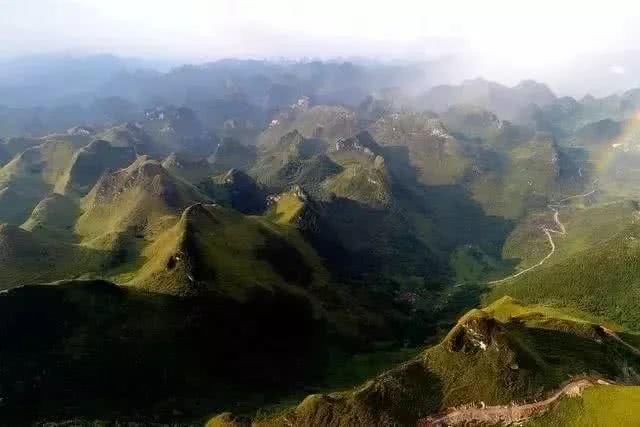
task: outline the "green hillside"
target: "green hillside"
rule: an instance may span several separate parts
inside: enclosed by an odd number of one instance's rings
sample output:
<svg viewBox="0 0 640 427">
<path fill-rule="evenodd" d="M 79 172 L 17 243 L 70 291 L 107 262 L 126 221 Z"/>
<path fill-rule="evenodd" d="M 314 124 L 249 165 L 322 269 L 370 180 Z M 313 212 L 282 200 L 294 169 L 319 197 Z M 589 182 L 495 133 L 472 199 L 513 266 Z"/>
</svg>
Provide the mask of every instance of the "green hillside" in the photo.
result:
<svg viewBox="0 0 640 427">
<path fill-rule="evenodd" d="M 3 399 L 2 424 L 27 425 L 74 419 L 95 419 L 153 423 L 159 419 L 190 425 L 200 424 L 207 414 L 242 401 L 261 402 L 264 396 L 280 396 L 292 385 L 306 379 L 323 365 L 325 335 L 323 323 L 305 298 L 294 294 L 257 289 L 242 302 L 212 294 L 205 298 L 178 298 L 146 292 L 101 281 L 68 281 L 44 285 L 20 287 L 0 294 L 0 337 L 3 343 L 3 368 L 0 372 Z"/>
<path fill-rule="evenodd" d="M 18 191 L 28 195 L 41 195 L 45 194 L 54 188 L 58 181 L 64 174 L 70 163 L 76 149 L 73 145 L 65 141 L 49 141 L 20 153 L 0 169 L 0 188 L 13 187 Z"/>
<path fill-rule="evenodd" d="M 458 140 L 452 136 L 439 120 L 431 114 L 425 113 L 404 113 L 388 115 L 378 120 L 372 127 L 372 135 L 379 144 L 386 146 L 398 146 L 407 148 L 411 164 L 416 169 L 421 182 L 428 185 L 444 185 L 457 183 L 462 179 L 469 164 L 469 159 L 464 155 L 463 148 Z"/>
<path fill-rule="evenodd" d="M 473 310 L 464 316 L 439 344 L 426 350 L 419 356 L 383 373 L 358 387 L 347 391 L 309 396 L 297 406 L 272 417 L 258 420 L 257 425 L 277 425 L 288 422 L 297 425 L 415 425 L 418 420 L 452 406 L 481 401 L 488 405 L 504 404 L 516 400 L 531 400 L 539 398 L 565 382 L 567 378 L 587 373 L 613 379 L 623 379 L 630 368 L 635 369 L 640 365 L 640 358 L 623 344 L 608 335 L 601 327 L 557 310 L 550 310 L 545 307 L 525 306 L 511 299 L 502 299 L 483 310 Z"/>
<path fill-rule="evenodd" d="M 11 156 L 5 145 L 4 141 L 0 140 L 0 167 L 1 167 L 5 164 L 11 160 Z"/>
<path fill-rule="evenodd" d="M 560 183 L 561 160 L 559 156 L 558 149 L 553 139 L 539 135 L 525 142 L 514 143 L 491 156 L 489 161 L 484 164 L 478 176 L 474 177 L 469 186 L 474 199 L 480 203 L 489 214 L 504 216 L 510 218 L 517 218 L 525 214 L 528 210 L 544 208 L 548 202 L 560 188 Z"/>
<path fill-rule="evenodd" d="M 358 131 L 358 126 L 356 113 L 344 107 L 318 105 L 312 107 L 308 110 L 279 117 L 258 137 L 258 145 L 265 147 L 271 146 L 277 143 L 283 136 L 296 129 L 304 138 L 315 138 L 322 139 L 330 143 L 334 143 L 337 139 L 349 137 Z"/>
<path fill-rule="evenodd" d="M 73 235 L 75 223 L 81 213 L 77 204 L 72 198 L 54 193 L 39 202 L 32 212 L 29 218 L 20 228 L 53 238 L 64 240 L 73 240 Z"/>
<path fill-rule="evenodd" d="M 54 235 L 39 232 L 39 230 L 27 231 L 12 225 L 2 224 L 0 228 L 0 289 L 9 289 L 19 285 L 39 283 L 77 277 L 102 271 L 106 257 L 105 253 L 60 240 Z"/>
<path fill-rule="evenodd" d="M 5 139 L 1 144 L 3 149 L 7 154 L 9 156 L 9 160 L 24 151 L 30 148 L 40 145 L 45 142 L 43 138 L 25 137 L 14 137 Z"/>
<path fill-rule="evenodd" d="M 640 380 L 640 89 L 628 89 L 636 64 L 631 53 L 611 55 L 580 68 L 582 57 L 563 62 L 566 70 L 547 84 L 527 79 L 511 87 L 469 74 L 503 74 L 483 56 L 446 54 L 451 42 L 437 43 L 442 55 L 425 42 L 423 59 L 402 59 L 404 50 L 391 49 L 381 29 L 374 44 L 395 54 L 374 59 L 359 55 L 323 60 L 310 57 L 270 60 L 248 47 L 249 60 L 229 58 L 189 65 L 144 59 L 73 55 L 0 59 L 0 426 L 134 425 L 139 426 L 417 426 L 454 424 L 621 425 L 639 414 L 637 388 Z M 344 48 L 367 21 L 355 19 L 340 37 Z M 293 52 L 301 45 L 294 19 L 288 19 Z M 575 98 L 566 93 L 600 93 L 614 87 L 612 95 Z M 328 23 L 304 21 L 319 30 Z M 274 41 L 259 33 L 265 46 Z"/>
<path fill-rule="evenodd" d="M 338 197 L 352 200 L 368 206 L 377 207 L 387 207 L 392 203 L 391 184 L 391 177 L 386 167 L 382 149 L 367 132 L 362 132 L 352 137 L 336 142 L 336 150 L 330 154 L 331 160 L 340 166 L 340 172 L 324 181 L 321 186 L 321 191 Z"/>
<path fill-rule="evenodd" d="M 318 186 L 327 177 L 337 173 L 341 169 L 324 155 L 327 148 L 327 144 L 317 139 L 308 139 L 296 130 L 283 135 L 275 144 L 261 147 L 257 161 L 249 173 L 255 177 L 258 182 L 275 191 L 283 191 L 296 184 L 311 188 Z"/>
<path fill-rule="evenodd" d="M 233 211 L 212 205 L 197 204 L 186 209 L 176 225 L 158 237 L 156 241 L 143 252 L 142 256 L 147 260 L 131 282 L 135 286 L 159 292 L 181 295 L 202 294 L 214 292 L 242 299 L 257 288 L 272 290 L 276 287 L 288 288 L 292 286 L 309 290 L 327 285 L 327 274 L 314 251 L 293 230 L 281 229 L 257 218 L 246 217 Z"/>
<path fill-rule="evenodd" d="M 156 153 L 157 150 L 153 147 L 153 139 L 145 132 L 143 128 L 134 124 L 128 123 L 106 129 L 96 135 L 96 139 L 108 141 L 112 146 L 119 147 L 126 147 L 133 148 L 137 154 Z"/>
<path fill-rule="evenodd" d="M 78 220 L 76 230 L 85 242 L 91 242 L 92 246 L 112 249 L 113 242 L 117 235 L 125 232 L 133 238 L 151 237 L 173 225 L 182 209 L 197 201 L 207 201 L 209 198 L 192 185 L 173 176 L 158 162 L 142 156 L 126 168 L 103 176 L 83 200 L 82 205 L 83 214 Z"/>
<path fill-rule="evenodd" d="M 224 173 L 211 177 L 199 183 L 199 188 L 211 197 L 215 202 L 224 206 L 229 207 L 246 214 L 256 214 L 264 212 L 266 208 L 267 197 L 265 189 L 243 171 L 236 169 L 231 169 Z"/>
<path fill-rule="evenodd" d="M 26 195 L 16 191 L 12 188 L 7 187 L 0 189 L 0 222 L 18 225 L 27 219 L 34 206 L 38 203 L 39 197 L 34 195 Z"/>
<path fill-rule="evenodd" d="M 102 140 L 96 140 L 77 151 L 73 157 L 69 168 L 57 183 L 55 188 L 59 193 L 73 195 L 84 196 L 91 190 L 103 173 L 125 167 L 132 163 L 136 158 L 134 149 L 130 147 L 120 147 L 111 145 L 109 142 Z"/>
<path fill-rule="evenodd" d="M 17 155 L 8 163 L 0 169 L 0 198 L 2 202 L 0 206 L 0 223 L 5 222 L 16 224 L 20 224 L 25 221 L 38 202 L 49 194 L 54 191 L 58 183 L 64 176 L 76 151 L 76 147 L 68 141 L 48 141 L 37 146 L 29 148 Z"/>
<path fill-rule="evenodd" d="M 635 308 L 640 303 L 638 290 L 640 273 L 637 267 L 640 248 L 637 243 L 640 236 L 640 225 L 633 224 L 596 245 L 578 252 L 571 256 L 548 267 L 539 269 L 531 274 L 526 274 L 510 281 L 493 286 L 488 292 L 487 300 L 492 301 L 505 295 L 509 295 L 527 302 L 574 308 L 604 319 L 608 319 L 634 330 L 640 330 L 640 319 Z"/>
<path fill-rule="evenodd" d="M 209 160 L 215 172 L 219 174 L 234 168 L 239 170 L 248 171 L 256 160 L 256 151 L 255 147 L 242 145 L 240 142 L 230 138 L 224 138 L 220 143 L 215 151 L 209 158 Z"/>
<path fill-rule="evenodd" d="M 214 174 L 214 169 L 208 161 L 204 158 L 197 158 L 182 154 L 172 153 L 162 161 L 162 167 L 174 175 L 188 182 L 196 184 L 205 180 Z"/>
<path fill-rule="evenodd" d="M 554 240 L 556 248 L 553 256 L 546 261 L 548 265 L 556 263 L 579 252 L 595 247 L 623 230 L 637 221 L 638 209 L 637 204 L 633 201 L 620 200 L 616 201 L 598 201 L 599 197 L 595 193 L 589 196 L 571 199 L 561 204 L 558 218 L 564 226 L 566 234 L 554 234 Z M 554 211 L 548 208 L 540 211 L 535 211 L 521 220 L 506 241 L 502 251 L 503 258 L 517 261 L 520 268 L 525 268 L 536 263 L 549 253 L 550 247 L 547 237 L 541 230 L 542 225 L 553 229 L 560 229 L 554 220 Z"/>
<path fill-rule="evenodd" d="M 573 397 L 566 397 L 555 407 L 549 412 L 526 423 L 527 426 L 548 426 L 552 425 L 572 427 L 604 426 L 629 427 L 637 425 L 637 414 L 635 410 L 640 404 L 640 386 L 607 386 L 601 385 L 584 390 L 581 396 Z"/>
<path fill-rule="evenodd" d="M 485 140 L 491 140 L 500 135 L 504 124 L 497 115 L 476 105 L 456 105 L 441 114 L 440 117 L 447 129 L 463 135 L 468 138 L 477 138 Z"/>
</svg>

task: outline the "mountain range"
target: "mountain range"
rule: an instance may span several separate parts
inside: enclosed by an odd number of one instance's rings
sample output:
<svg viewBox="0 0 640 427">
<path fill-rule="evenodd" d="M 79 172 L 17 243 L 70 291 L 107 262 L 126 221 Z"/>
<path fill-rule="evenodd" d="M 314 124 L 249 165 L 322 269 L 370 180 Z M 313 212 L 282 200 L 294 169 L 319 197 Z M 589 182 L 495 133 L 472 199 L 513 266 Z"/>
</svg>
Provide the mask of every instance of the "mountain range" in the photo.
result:
<svg viewBox="0 0 640 427">
<path fill-rule="evenodd" d="M 407 91 L 400 83 L 419 78 L 416 69 L 334 62 L 282 63 L 230 60 L 202 66 L 185 66 L 166 72 L 123 72 L 103 80 L 98 86 L 76 88 L 77 109 L 57 99 L 36 107 L 29 98 L 0 112 L 0 425 L 87 425 L 121 423 L 227 426 L 264 425 L 424 425 L 521 423 L 531 425 L 601 425 L 602 412 L 611 411 L 611 425 L 625 425 L 624 412 L 638 402 L 640 379 L 640 287 L 639 123 L 637 88 L 603 98 L 558 97 L 545 84 L 528 80 L 512 87 L 480 79 Z"/>
</svg>

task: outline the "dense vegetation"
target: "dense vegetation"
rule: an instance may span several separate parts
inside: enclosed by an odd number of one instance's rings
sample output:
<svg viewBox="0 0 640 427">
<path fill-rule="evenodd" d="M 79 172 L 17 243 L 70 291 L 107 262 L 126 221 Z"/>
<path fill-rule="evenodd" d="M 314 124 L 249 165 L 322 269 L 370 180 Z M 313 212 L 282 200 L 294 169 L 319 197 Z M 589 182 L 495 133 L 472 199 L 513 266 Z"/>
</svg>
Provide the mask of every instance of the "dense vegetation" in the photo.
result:
<svg viewBox="0 0 640 427">
<path fill-rule="evenodd" d="M 526 306 L 506 297 L 482 310 L 474 310 L 465 315 L 439 344 L 428 349 L 419 356 L 384 373 L 356 388 L 345 392 L 309 396 L 296 407 L 277 415 L 275 419 L 258 420 L 258 425 L 277 425 L 286 421 L 301 425 L 415 425 L 421 418 L 452 406 L 481 401 L 488 405 L 505 404 L 515 400 L 539 398 L 565 381 L 567 377 L 586 373 L 624 381 L 629 370 L 634 371 L 640 362 L 638 355 L 608 336 L 599 326 L 566 314 L 543 307 Z"/>
<path fill-rule="evenodd" d="M 544 84 L 528 81 L 509 87 L 479 79 L 435 88 L 416 77 L 416 69 L 351 63 L 223 61 L 150 75 L 121 73 L 80 93 L 62 91 L 80 106 L 63 108 L 51 97 L 30 93 L 45 104 L 36 110 L 17 102 L 0 113 L 0 424 L 16 425 L 74 418 L 158 422 L 240 424 L 250 418 L 260 425 L 410 425 L 453 406 L 475 403 L 499 404 L 542 398 L 569 379 L 582 375 L 603 377 L 621 384 L 637 384 L 640 289 L 637 160 L 640 98 L 636 90 L 599 100 L 558 98 Z M 564 401 L 536 422 L 583 421 L 574 401 Z M 610 388 L 612 395 L 595 387 L 583 396 L 584 405 L 595 408 L 615 393 L 632 400 L 631 388 Z M 412 94 L 388 86 L 420 80 Z"/>
</svg>

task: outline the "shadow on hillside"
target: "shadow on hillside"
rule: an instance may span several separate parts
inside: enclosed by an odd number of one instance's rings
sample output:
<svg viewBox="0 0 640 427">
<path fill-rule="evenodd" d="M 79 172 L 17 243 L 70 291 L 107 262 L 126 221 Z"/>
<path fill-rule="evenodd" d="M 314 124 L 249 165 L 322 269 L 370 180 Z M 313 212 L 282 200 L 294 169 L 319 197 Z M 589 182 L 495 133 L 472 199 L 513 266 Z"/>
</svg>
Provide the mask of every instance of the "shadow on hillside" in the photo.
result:
<svg viewBox="0 0 640 427">
<path fill-rule="evenodd" d="M 337 198 L 324 204 L 320 233 L 324 234 L 334 242 L 333 248 L 328 242 L 325 247 L 316 243 L 316 248 L 335 269 L 352 278 L 359 279 L 381 275 L 389 276 L 396 275 L 409 275 L 425 277 L 439 277 L 444 273 L 431 250 L 413 234 L 408 220 L 402 213 L 393 210 L 373 208 L 347 198 Z"/>
<path fill-rule="evenodd" d="M 570 377 L 588 374 L 613 379 L 621 379 L 629 372 L 640 369 L 640 363 L 636 355 L 622 344 L 618 343 L 603 333 L 580 324 L 561 320 L 551 320 L 543 327 L 526 326 L 523 321 L 514 320 L 506 325 L 509 336 L 518 338 L 510 340 L 510 344 L 518 356 L 518 368 L 538 374 L 533 383 L 538 388 L 546 388 L 553 389 Z"/>
<path fill-rule="evenodd" d="M 0 424 L 22 424 L 44 419 L 49 420 L 82 417 L 94 419 L 181 420 L 197 420 L 213 412 L 232 409 L 236 411 L 250 410 L 302 386 L 324 362 L 326 354 L 325 324 L 316 319 L 308 299 L 277 291 L 255 291 L 244 303 L 218 296 L 184 299 L 142 292 L 101 281 L 84 281 L 18 288 L 0 296 L 0 341 L 2 345 L 0 379 L 3 400 Z"/>
<path fill-rule="evenodd" d="M 401 208 L 410 211 L 414 211 L 428 219 L 431 223 L 431 238 L 448 257 L 458 247 L 465 245 L 474 245 L 480 247 L 485 252 L 499 259 L 504 242 L 515 226 L 515 222 L 501 217 L 486 215 L 481 205 L 472 199 L 468 191 L 461 185 L 449 185 L 427 186 L 419 182 L 416 169 L 411 165 L 407 147 L 386 147 L 386 157 L 394 178 L 394 184 L 393 189 L 394 195 L 399 201 Z"/>
<path fill-rule="evenodd" d="M 46 230 L 34 229 L 34 231 L 28 231 L 18 227 L 0 224 L 0 290 L 9 289 L 26 284 L 50 282 L 72 278 L 102 274 L 106 270 L 120 264 L 125 261 L 119 251 L 103 250 L 75 244 Z"/>
</svg>

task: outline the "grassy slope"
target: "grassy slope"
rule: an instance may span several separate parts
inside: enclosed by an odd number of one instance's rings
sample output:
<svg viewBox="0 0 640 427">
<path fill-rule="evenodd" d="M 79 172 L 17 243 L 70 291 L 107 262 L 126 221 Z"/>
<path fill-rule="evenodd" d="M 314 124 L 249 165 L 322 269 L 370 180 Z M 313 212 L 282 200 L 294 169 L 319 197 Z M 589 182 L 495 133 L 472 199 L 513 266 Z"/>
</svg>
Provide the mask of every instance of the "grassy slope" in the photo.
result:
<svg viewBox="0 0 640 427">
<path fill-rule="evenodd" d="M 452 107 L 439 115 L 445 126 L 453 132 L 459 133 L 469 138 L 478 138 L 491 140 L 499 136 L 504 125 L 495 114 L 478 106 L 470 105 L 458 105 Z"/>
<path fill-rule="evenodd" d="M 304 208 L 304 201 L 293 192 L 287 192 L 278 196 L 277 200 L 269 214 L 273 221 L 280 224 L 295 224 L 296 221 Z"/>
<path fill-rule="evenodd" d="M 327 147 L 326 143 L 318 139 L 307 139 L 296 129 L 282 136 L 276 143 L 261 146 L 258 158 L 250 173 L 259 182 L 276 191 L 284 191 L 294 184 L 299 184 L 310 190 L 318 185 L 329 176 L 339 172 L 340 168 L 323 154 Z"/>
<path fill-rule="evenodd" d="M 86 243 L 99 247 L 109 246 L 118 235 L 124 232 L 138 236 L 151 237 L 174 224 L 181 210 L 195 202 L 208 200 L 207 196 L 203 194 L 194 186 L 174 177 L 157 162 L 144 157 L 140 157 L 127 168 L 104 176 L 84 199 L 82 204 L 83 214 L 78 221 L 76 230 Z"/>
<path fill-rule="evenodd" d="M 449 135 L 441 123 L 430 114 L 405 113 L 386 116 L 378 120 L 373 126 L 372 133 L 375 139 L 379 144 L 387 146 L 399 146 L 408 148 L 412 166 L 417 169 L 421 182 L 428 185 L 444 185 L 458 183 L 470 164 L 463 152 L 463 148 L 457 140 Z"/>
<path fill-rule="evenodd" d="M 68 169 L 56 184 L 55 190 L 60 193 L 81 196 L 86 195 L 96 183 L 103 173 L 125 167 L 135 160 L 135 151 L 130 147 L 122 147 L 112 146 L 109 142 L 101 140 L 96 140 L 76 152 Z"/>
<path fill-rule="evenodd" d="M 574 308 L 602 318 L 610 319 L 633 330 L 640 330 L 640 317 L 637 308 L 640 303 L 640 240 L 640 225 L 633 224 L 597 246 L 587 249 L 557 263 L 538 270 L 532 274 L 526 274 L 512 281 L 494 286 L 488 293 L 487 300 L 492 301 L 505 295 L 509 295 L 527 302 Z"/>
<path fill-rule="evenodd" d="M 214 291 L 242 299 L 255 287 L 270 289 L 274 286 L 296 285 L 308 289 L 327 285 L 327 274 L 314 252 L 293 229 L 280 228 L 258 218 L 246 217 L 231 210 L 211 205 L 195 205 L 186 209 L 178 223 L 163 234 L 143 252 L 143 257 L 148 260 L 138 272 L 131 283 L 144 288 L 181 295 Z"/>
<path fill-rule="evenodd" d="M 66 141 L 50 141 L 36 147 L 30 148 L 18 155 L 0 170 L 0 187 L 14 186 L 23 192 L 42 194 L 52 189 L 63 175 L 71 160 L 76 149 L 74 145 Z"/>
<path fill-rule="evenodd" d="M 124 124 L 107 129 L 96 135 L 96 139 L 108 141 L 113 147 L 125 147 L 134 148 L 137 154 L 145 154 L 149 152 L 155 153 L 157 151 L 151 138 L 144 130 L 132 124 Z"/>
<path fill-rule="evenodd" d="M 596 326 L 572 315 L 544 307 L 526 307 L 510 299 L 504 299 L 483 310 L 474 310 L 465 315 L 440 344 L 427 350 L 418 357 L 382 374 L 361 386 L 345 392 L 310 396 L 296 407 L 278 416 L 261 421 L 265 425 L 277 425 L 286 421 L 299 425 L 382 425 L 391 424 L 412 425 L 420 418 L 448 407 L 466 403 L 482 401 L 488 404 L 503 404 L 511 401 L 537 398 L 565 381 L 567 377 L 589 372 L 611 377 L 624 376 L 624 368 L 629 366 L 640 367 L 640 359 L 618 343 L 602 334 Z"/>
<path fill-rule="evenodd" d="M 281 292 L 256 292 L 244 303 L 213 294 L 207 298 L 178 298 L 150 293 L 99 281 L 78 281 L 23 287 L 0 294 L 0 337 L 3 343 L 3 368 L 0 372 L 3 402 L 0 425 L 30 425 L 38 421 L 67 420 L 71 417 L 125 421 L 132 419 L 143 422 L 197 422 L 208 413 L 234 404 L 277 396 L 318 369 L 322 359 L 324 333 L 322 322 L 315 318 L 312 307 L 306 299 Z"/>
<path fill-rule="evenodd" d="M 356 114 L 352 111 L 346 108 L 337 106 L 315 106 L 306 111 L 302 112 L 291 119 L 279 119 L 279 123 L 270 127 L 261 134 L 258 140 L 258 145 L 265 147 L 272 146 L 278 142 L 280 138 L 293 130 L 297 130 L 306 138 L 320 138 L 332 143 L 338 138 L 346 138 L 352 136 L 357 130 L 357 121 Z"/>
<path fill-rule="evenodd" d="M 56 238 L 62 240 L 73 240 L 73 230 L 75 223 L 81 212 L 76 201 L 66 196 L 54 193 L 39 202 L 32 212 L 29 218 L 21 227 L 28 231 L 37 232 L 42 235 L 43 233 L 52 238 Z"/>
<path fill-rule="evenodd" d="M 608 239 L 633 223 L 636 219 L 638 210 L 636 204 L 631 201 L 611 202 L 591 204 L 576 198 L 579 202 L 560 208 L 559 220 L 565 225 L 567 234 L 563 236 L 558 234 L 554 234 L 556 249 L 555 255 L 546 262 L 551 265 L 579 252 L 595 246 Z M 525 268 L 536 263 L 546 255 L 550 249 L 547 237 L 540 231 L 542 226 L 554 229 L 558 228 L 553 219 L 554 212 L 548 208 L 544 210 L 532 213 L 520 221 L 508 238 L 502 252 L 503 258 L 517 260 L 520 267 Z"/>
<path fill-rule="evenodd" d="M 566 397 L 549 412 L 526 423 L 527 426 L 551 426 L 584 427 L 592 426 L 605 427 L 629 427 L 638 425 L 638 408 L 640 408 L 640 387 L 636 386 L 600 386 L 586 389 L 580 397 Z"/>
<path fill-rule="evenodd" d="M 77 149 L 73 141 L 62 139 L 54 139 L 50 140 L 38 140 L 42 144 L 28 148 L 18 154 L 8 163 L 0 169 L 0 223 L 5 222 L 13 224 L 20 224 L 28 219 L 30 213 L 40 200 L 47 196 L 52 192 L 67 170 Z"/>
<path fill-rule="evenodd" d="M 43 140 L 39 138 L 25 137 L 14 137 L 8 139 L 2 143 L 3 149 L 9 157 L 7 161 L 22 152 L 29 148 L 42 144 Z"/>
<path fill-rule="evenodd" d="M 214 175 L 214 167 L 205 159 L 192 159 L 187 156 L 172 153 L 162 161 L 162 166 L 172 174 L 190 183 L 197 184 Z"/>
<path fill-rule="evenodd" d="M 4 142 L 0 139 L 0 167 L 4 166 L 4 164 L 8 163 L 11 159 L 11 154 L 10 156 L 9 152 L 5 146 Z"/>
<path fill-rule="evenodd" d="M 218 146 L 214 154 L 208 159 L 214 171 L 219 174 L 235 168 L 245 171 L 249 170 L 252 166 L 256 159 L 255 147 L 251 146 L 246 146 L 233 139 L 225 138 Z"/>
<path fill-rule="evenodd" d="M 521 216 L 531 207 L 544 207 L 548 199 L 552 197 L 557 188 L 559 173 L 558 154 L 555 146 L 549 138 L 538 137 L 525 142 L 497 148 L 493 155 L 494 159 L 488 165 L 488 169 L 475 177 L 470 184 L 470 190 L 474 197 L 485 209 L 488 214 L 516 218 Z"/>
<path fill-rule="evenodd" d="M 200 182 L 198 186 L 204 193 L 210 196 L 218 204 L 232 208 L 246 214 L 257 214 L 265 211 L 267 202 L 267 197 L 265 189 L 259 185 L 249 176 L 243 171 L 236 169 L 231 169 L 222 174 L 210 177 L 204 181 Z"/>
<path fill-rule="evenodd" d="M 20 224 L 28 218 L 33 208 L 38 202 L 39 196 L 27 195 L 16 191 L 12 188 L 6 187 L 1 189 L 0 190 L 0 223 L 6 223 L 15 225 Z"/>
<path fill-rule="evenodd" d="M 69 278 L 78 277 L 84 274 L 97 273 L 103 270 L 103 264 L 107 254 L 103 252 L 62 241 L 55 236 L 38 233 L 33 233 L 11 225 L 0 225 L 0 289 L 7 289 L 23 284 L 38 283 Z"/>
<path fill-rule="evenodd" d="M 321 186 L 323 192 L 332 193 L 339 197 L 353 200 L 368 206 L 379 207 L 389 206 L 392 200 L 390 179 L 382 157 L 367 154 L 360 152 L 335 152 L 331 154 L 331 159 L 342 168 L 341 172 L 325 180 Z"/>
</svg>

